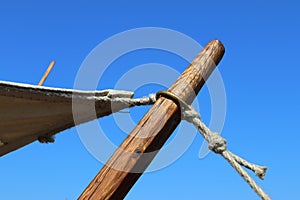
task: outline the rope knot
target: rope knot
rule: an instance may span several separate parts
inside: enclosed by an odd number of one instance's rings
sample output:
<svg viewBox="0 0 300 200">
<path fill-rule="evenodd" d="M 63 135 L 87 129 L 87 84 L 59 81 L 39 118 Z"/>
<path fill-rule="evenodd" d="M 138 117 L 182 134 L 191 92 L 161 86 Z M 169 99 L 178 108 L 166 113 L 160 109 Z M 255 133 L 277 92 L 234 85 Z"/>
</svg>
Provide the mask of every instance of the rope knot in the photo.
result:
<svg viewBox="0 0 300 200">
<path fill-rule="evenodd" d="M 220 136 L 220 134 L 216 132 L 211 132 L 211 134 L 209 136 L 209 146 L 208 146 L 210 150 L 218 154 L 220 154 L 226 150 L 227 148 L 226 144 L 226 140 Z"/>
</svg>

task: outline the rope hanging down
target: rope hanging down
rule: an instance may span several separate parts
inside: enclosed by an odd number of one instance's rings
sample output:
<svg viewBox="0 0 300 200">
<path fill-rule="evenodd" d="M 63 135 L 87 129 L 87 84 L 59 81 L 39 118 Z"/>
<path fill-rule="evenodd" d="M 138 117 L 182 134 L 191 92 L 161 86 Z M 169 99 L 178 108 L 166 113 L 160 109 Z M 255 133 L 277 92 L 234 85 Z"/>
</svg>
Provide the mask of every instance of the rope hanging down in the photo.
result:
<svg viewBox="0 0 300 200">
<path fill-rule="evenodd" d="M 241 166 L 245 167 L 249 169 L 255 173 L 259 178 L 263 180 L 267 169 L 267 167 L 254 164 L 247 161 L 231 152 L 227 150 L 226 141 L 219 133 L 211 131 L 201 120 L 200 115 L 193 107 L 189 105 L 180 98 L 174 94 L 170 92 L 166 91 L 160 91 L 156 94 L 151 94 L 147 97 L 137 98 L 136 99 L 130 98 L 116 98 L 112 99 L 112 103 L 115 102 L 121 102 L 128 105 L 128 107 L 138 106 L 145 105 L 150 105 L 154 103 L 160 97 L 164 97 L 173 101 L 180 107 L 182 116 L 183 119 L 193 124 L 198 130 L 204 138 L 209 144 L 209 149 L 215 153 L 223 156 L 238 173 L 263 200 L 269 200 L 271 199 L 258 185 L 252 178 Z"/>
</svg>

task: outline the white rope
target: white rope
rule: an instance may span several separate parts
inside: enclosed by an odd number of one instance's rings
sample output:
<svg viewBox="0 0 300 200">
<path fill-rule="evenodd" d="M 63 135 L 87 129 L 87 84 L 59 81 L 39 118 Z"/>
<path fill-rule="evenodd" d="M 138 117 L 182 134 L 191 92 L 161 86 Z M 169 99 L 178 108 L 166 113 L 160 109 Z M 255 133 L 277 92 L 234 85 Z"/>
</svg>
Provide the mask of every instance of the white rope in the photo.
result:
<svg viewBox="0 0 300 200">
<path fill-rule="evenodd" d="M 205 139 L 209 144 L 209 149 L 218 154 L 222 155 L 239 174 L 250 186 L 263 200 L 269 200 L 271 199 L 257 184 L 250 176 L 241 166 L 243 166 L 253 171 L 259 178 L 264 179 L 265 173 L 268 167 L 256 165 L 249 162 L 227 150 L 226 141 L 225 139 L 221 137 L 219 133 L 213 132 L 202 122 L 198 113 L 190 106 L 187 107 L 183 107 L 182 113 L 185 120 L 193 124 L 199 131 Z"/>
<path fill-rule="evenodd" d="M 148 96 L 139 98 L 123 98 L 117 97 L 119 98 L 113 98 L 111 99 L 112 103 L 123 103 L 128 105 L 128 107 L 138 106 L 147 105 L 151 105 L 155 103 L 156 101 L 156 94 L 149 94 Z"/>
<path fill-rule="evenodd" d="M 250 176 L 241 166 L 243 166 L 249 169 L 255 173 L 259 178 L 263 180 L 267 169 L 267 167 L 254 164 L 247 161 L 231 152 L 227 150 L 226 141 L 225 139 L 221 137 L 219 133 L 211 131 L 201 120 L 200 115 L 193 107 L 187 104 L 182 100 L 178 97 L 172 93 L 165 91 L 161 91 L 156 94 L 151 94 L 147 97 L 137 98 L 136 99 L 130 98 L 116 98 L 112 101 L 122 102 L 128 105 L 128 107 L 138 106 L 145 105 L 150 105 L 154 103 L 160 97 L 158 96 L 163 96 L 172 100 L 180 106 L 183 119 L 193 124 L 198 130 L 204 138 L 209 144 L 209 149 L 217 154 L 219 154 L 225 158 L 230 164 L 239 174 L 250 186 L 260 197 L 263 200 L 269 200 L 271 199 L 258 185 Z"/>
</svg>

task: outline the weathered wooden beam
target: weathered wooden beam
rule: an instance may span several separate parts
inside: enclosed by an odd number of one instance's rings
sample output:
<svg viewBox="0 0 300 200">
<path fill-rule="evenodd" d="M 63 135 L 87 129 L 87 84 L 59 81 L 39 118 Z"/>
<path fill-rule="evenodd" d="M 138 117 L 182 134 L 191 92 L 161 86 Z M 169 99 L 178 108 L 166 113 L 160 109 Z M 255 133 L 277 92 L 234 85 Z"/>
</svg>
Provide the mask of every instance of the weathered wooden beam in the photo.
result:
<svg viewBox="0 0 300 200">
<path fill-rule="evenodd" d="M 177 105 L 171 100 L 161 97 L 155 103 L 111 157 L 107 163 L 96 176 L 81 195 L 78 199 L 95 199 L 99 200 L 116 199 L 123 199 L 135 183 L 145 170 L 166 141 L 180 122 L 181 118 L 180 111 Z M 221 42 L 217 40 L 209 42 L 187 69 L 182 74 L 177 80 L 168 90 L 172 92 L 188 103 L 191 103 L 221 59 L 225 51 L 224 47 Z"/>
</svg>

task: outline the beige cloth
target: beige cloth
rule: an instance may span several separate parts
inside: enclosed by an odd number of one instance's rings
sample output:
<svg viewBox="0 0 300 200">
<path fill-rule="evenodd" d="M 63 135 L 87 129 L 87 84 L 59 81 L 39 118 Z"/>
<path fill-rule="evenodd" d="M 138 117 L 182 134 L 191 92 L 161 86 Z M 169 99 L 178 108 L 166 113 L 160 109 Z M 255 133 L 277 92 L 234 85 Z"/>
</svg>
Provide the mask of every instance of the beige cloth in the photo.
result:
<svg viewBox="0 0 300 200">
<path fill-rule="evenodd" d="M 129 106 L 121 102 L 113 103 L 113 110 L 111 104 L 115 97 L 128 98 L 133 98 L 133 92 L 115 90 L 93 91 L 85 91 L 45 87 L 7 82 L 0 81 L 0 156 L 4 155 L 38 139 L 51 136 L 61 131 L 75 126 L 73 114 L 76 120 L 76 125 L 98 118 L 105 116 Z"/>
</svg>

